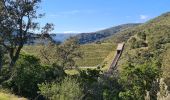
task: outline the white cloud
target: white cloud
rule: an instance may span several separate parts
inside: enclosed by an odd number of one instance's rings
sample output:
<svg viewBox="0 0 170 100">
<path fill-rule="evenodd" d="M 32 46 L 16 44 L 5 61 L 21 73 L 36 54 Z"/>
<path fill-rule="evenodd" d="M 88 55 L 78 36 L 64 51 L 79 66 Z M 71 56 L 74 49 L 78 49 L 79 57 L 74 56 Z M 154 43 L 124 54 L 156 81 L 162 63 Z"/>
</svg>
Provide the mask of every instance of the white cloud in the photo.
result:
<svg viewBox="0 0 170 100">
<path fill-rule="evenodd" d="M 149 16 L 147 15 L 140 15 L 140 18 L 141 20 L 145 20 L 149 18 Z"/>
</svg>

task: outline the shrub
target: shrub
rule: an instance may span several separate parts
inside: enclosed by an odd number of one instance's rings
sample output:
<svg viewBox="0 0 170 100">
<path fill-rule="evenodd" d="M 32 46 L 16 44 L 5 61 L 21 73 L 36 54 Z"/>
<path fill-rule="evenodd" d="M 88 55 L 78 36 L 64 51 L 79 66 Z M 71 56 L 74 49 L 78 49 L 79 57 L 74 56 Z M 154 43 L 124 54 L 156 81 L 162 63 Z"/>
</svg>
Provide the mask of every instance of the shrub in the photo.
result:
<svg viewBox="0 0 170 100">
<path fill-rule="evenodd" d="M 131 48 L 135 49 L 136 48 L 147 47 L 149 45 L 142 40 L 139 40 L 137 41 L 133 43 L 132 42 Z"/>
<path fill-rule="evenodd" d="M 60 66 L 56 64 L 52 64 L 52 66 L 44 66 L 45 72 L 45 80 L 48 82 L 54 81 L 54 80 L 58 81 L 63 78 L 66 74 L 63 68 L 63 67 Z"/>
<path fill-rule="evenodd" d="M 37 94 L 38 88 L 37 84 L 40 83 L 44 81 L 45 73 L 43 67 L 40 65 L 39 60 L 39 59 L 33 56 L 29 55 L 21 55 L 19 60 L 17 61 L 16 65 L 13 70 L 12 72 L 12 76 L 11 77 L 8 81 L 10 82 L 10 86 L 16 94 L 17 94 L 27 97 L 31 97 L 31 98 L 36 96 Z"/>
<path fill-rule="evenodd" d="M 146 40 L 146 34 L 143 32 L 139 32 L 137 35 L 140 39 L 145 40 Z"/>
<path fill-rule="evenodd" d="M 41 94 L 48 99 L 53 100 L 79 100 L 82 96 L 83 95 L 82 90 L 80 86 L 80 82 L 79 84 L 77 80 L 72 78 L 67 77 L 60 83 L 54 83 L 56 82 L 48 83 L 44 83 L 39 85 L 40 93 Z"/>
<path fill-rule="evenodd" d="M 145 63 L 144 64 L 136 65 L 135 66 L 130 63 L 124 66 L 123 70 L 120 75 L 121 75 L 119 82 L 122 83 L 124 89 L 123 91 L 119 93 L 120 98 L 127 100 L 144 100 L 144 98 L 146 95 L 146 91 L 149 91 L 149 94 L 152 100 L 155 100 L 158 90 L 159 87 L 158 86 L 157 79 L 159 79 L 161 74 L 160 67 L 160 62 L 156 60 L 152 60 Z"/>
</svg>

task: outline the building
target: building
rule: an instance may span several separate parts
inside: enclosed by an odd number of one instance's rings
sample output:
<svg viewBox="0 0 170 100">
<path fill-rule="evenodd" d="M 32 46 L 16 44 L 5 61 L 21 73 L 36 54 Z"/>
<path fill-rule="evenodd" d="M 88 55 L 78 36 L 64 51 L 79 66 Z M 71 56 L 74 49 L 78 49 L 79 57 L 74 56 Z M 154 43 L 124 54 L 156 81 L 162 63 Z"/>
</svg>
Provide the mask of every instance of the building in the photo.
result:
<svg viewBox="0 0 170 100">
<path fill-rule="evenodd" d="M 117 47 L 117 53 L 119 53 L 123 50 L 124 46 L 124 43 L 119 43 Z"/>
</svg>

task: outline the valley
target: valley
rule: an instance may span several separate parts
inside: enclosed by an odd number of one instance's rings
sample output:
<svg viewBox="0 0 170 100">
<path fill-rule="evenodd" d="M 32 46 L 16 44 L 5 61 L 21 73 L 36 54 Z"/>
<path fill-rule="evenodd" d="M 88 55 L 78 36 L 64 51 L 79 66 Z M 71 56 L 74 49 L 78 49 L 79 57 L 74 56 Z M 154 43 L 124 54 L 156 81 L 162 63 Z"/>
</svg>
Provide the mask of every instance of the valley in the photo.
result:
<svg viewBox="0 0 170 100">
<path fill-rule="evenodd" d="M 94 0 L 77 0 L 73 1 L 65 0 L 61 1 L 55 0 L 51 1 L 43 0 L 0 0 L 0 100 L 170 100 L 170 16 L 169 1 L 150 1 L 144 0 L 138 1 Z"/>
</svg>

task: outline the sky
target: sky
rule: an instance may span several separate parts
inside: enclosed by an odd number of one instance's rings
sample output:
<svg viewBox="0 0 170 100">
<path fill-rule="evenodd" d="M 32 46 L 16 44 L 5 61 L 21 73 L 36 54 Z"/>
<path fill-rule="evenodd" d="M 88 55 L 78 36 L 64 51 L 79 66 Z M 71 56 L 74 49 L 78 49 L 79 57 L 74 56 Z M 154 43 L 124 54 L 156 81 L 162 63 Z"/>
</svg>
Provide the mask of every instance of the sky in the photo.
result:
<svg viewBox="0 0 170 100">
<path fill-rule="evenodd" d="M 94 32 L 100 30 L 118 25 L 129 23 L 142 23 L 147 21 L 153 18 L 169 11 L 170 11 L 170 0 L 42 0 L 42 1 L 40 5 L 39 12 L 45 13 L 44 17 L 38 20 L 42 26 L 46 23 L 53 23 L 55 26 L 53 33 L 77 33 L 90 32 Z"/>
</svg>

